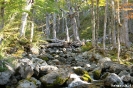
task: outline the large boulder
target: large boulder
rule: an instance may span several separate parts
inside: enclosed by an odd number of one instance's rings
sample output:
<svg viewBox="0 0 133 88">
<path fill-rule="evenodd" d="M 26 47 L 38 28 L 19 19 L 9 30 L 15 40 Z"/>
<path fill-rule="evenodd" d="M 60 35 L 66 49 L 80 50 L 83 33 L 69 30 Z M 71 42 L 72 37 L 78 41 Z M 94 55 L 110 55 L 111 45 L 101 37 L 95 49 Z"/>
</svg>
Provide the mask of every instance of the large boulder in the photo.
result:
<svg viewBox="0 0 133 88">
<path fill-rule="evenodd" d="M 0 60 L 0 85 L 4 85 L 8 83 L 10 79 L 10 78 L 15 72 L 13 66 L 7 62 L 2 60 Z"/>
<path fill-rule="evenodd" d="M 68 88 L 89 88 L 88 85 L 89 87 L 89 83 L 80 79 L 80 76 L 79 76 L 75 74 L 71 74 L 67 82 L 68 86 Z"/>
<path fill-rule="evenodd" d="M 17 87 L 15 88 L 39 88 L 41 86 L 41 82 L 38 80 L 32 77 L 33 78 L 28 79 L 30 80 L 23 79 L 25 80 L 20 80 Z"/>
<path fill-rule="evenodd" d="M 112 73 L 108 74 L 109 75 L 105 78 L 104 82 L 104 86 L 108 88 L 108 87 L 112 87 L 112 84 L 119 85 L 123 85 L 124 84 L 120 77 L 116 74 L 115 73 Z"/>
<path fill-rule="evenodd" d="M 40 79 L 41 81 L 46 87 L 51 86 L 53 86 L 51 87 L 53 88 L 54 85 L 55 86 L 60 86 L 64 84 L 69 77 L 69 73 L 70 74 L 68 70 L 62 69 L 61 68 L 55 71 L 53 71 L 49 73 L 48 74 L 41 77 Z"/>
<path fill-rule="evenodd" d="M 0 85 L 4 85 L 8 83 L 12 74 L 12 72 L 10 71 L 3 71 L 5 72 L 0 72 Z"/>
</svg>

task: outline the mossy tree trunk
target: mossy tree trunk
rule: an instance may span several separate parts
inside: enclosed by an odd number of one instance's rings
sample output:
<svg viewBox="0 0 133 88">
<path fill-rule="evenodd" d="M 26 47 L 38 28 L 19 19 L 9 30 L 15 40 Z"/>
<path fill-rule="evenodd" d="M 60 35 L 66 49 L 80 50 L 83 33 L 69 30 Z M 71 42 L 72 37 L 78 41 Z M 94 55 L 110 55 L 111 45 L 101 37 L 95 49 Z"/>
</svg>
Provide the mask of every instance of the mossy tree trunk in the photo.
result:
<svg viewBox="0 0 133 88">
<path fill-rule="evenodd" d="M 4 0 L 1 2 L 0 13 L 0 19 L 1 17 L 0 22 L 0 31 L 4 26 L 4 16 L 5 10 L 4 3 L 5 5 L 5 0 Z"/>
</svg>

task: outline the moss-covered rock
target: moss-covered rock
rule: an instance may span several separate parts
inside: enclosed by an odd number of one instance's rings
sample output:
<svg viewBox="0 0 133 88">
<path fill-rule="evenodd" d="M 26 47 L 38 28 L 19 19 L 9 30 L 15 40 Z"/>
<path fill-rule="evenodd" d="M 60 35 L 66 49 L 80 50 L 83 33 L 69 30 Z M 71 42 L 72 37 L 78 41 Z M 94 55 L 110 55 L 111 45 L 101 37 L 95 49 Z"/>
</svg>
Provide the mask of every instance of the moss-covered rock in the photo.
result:
<svg viewBox="0 0 133 88">
<path fill-rule="evenodd" d="M 76 68 L 78 69 L 73 69 L 76 74 L 79 75 L 83 75 L 89 72 L 87 72 L 87 71 L 81 68 Z"/>
<path fill-rule="evenodd" d="M 93 76 L 95 80 L 96 78 L 96 80 L 100 79 L 102 69 L 98 67 L 99 68 L 94 69 L 93 72 Z"/>
<path fill-rule="evenodd" d="M 85 74 L 80 78 L 83 80 L 88 82 L 92 82 L 92 79 L 89 74 Z"/>
</svg>

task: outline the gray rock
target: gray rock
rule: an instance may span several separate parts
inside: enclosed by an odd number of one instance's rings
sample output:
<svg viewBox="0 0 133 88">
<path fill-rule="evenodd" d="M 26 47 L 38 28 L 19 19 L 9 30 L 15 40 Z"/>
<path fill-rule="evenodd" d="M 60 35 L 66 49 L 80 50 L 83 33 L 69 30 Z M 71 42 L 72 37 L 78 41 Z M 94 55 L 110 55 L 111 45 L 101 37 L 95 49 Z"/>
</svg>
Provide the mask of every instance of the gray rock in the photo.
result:
<svg viewBox="0 0 133 88">
<path fill-rule="evenodd" d="M 111 61 L 112 60 L 108 57 L 105 57 L 98 60 L 99 65 L 100 64 L 102 64 L 107 61 Z"/>
<path fill-rule="evenodd" d="M 131 81 L 131 76 L 129 75 L 123 75 L 121 78 L 122 81 L 128 83 Z"/>
<path fill-rule="evenodd" d="M 85 81 L 82 81 L 79 76 L 75 74 L 71 74 L 70 77 L 67 82 L 68 86 L 68 88 L 88 88 L 89 83 Z"/>
<path fill-rule="evenodd" d="M 108 74 L 109 75 L 105 78 L 104 82 L 104 86 L 109 87 L 111 87 L 112 84 L 121 85 L 123 85 L 124 84 L 121 79 L 118 75 L 114 73 L 112 73 Z"/>
<path fill-rule="evenodd" d="M 32 46 L 34 47 L 30 47 L 32 48 L 30 49 L 32 54 L 39 55 L 39 47 L 35 46 Z"/>
<path fill-rule="evenodd" d="M 119 74 L 121 71 L 129 69 L 124 65 L 120 64 L 115 63 L 117 64 L 112 64 L 109 69 L 109 73 L 110 72 L 114 73 Z"/>
<path fill-rule="evenodd" d="M 34 82 L 32 82 L 28 80 L 24 79 L 24 80 L 19 81 L 17 88 L 37 88 L 37 87 Z"/>
<path fill-rule="evenodd" d="M 34 73 L 33 69 L 35 69 L 30 65 L 21 65 L 19 70 L 19 74 L 20 73 L 22 78 L 30 78 Z"/>
<path fill-rule="evenodd" d="M 8 83 L 12 74 L 12 72 L 10 71 L 3 71 L 5 72 L 0 72 L 0 85 L 4 85 Z"/>
<path fill-rule="evenodd" d="M 50 72 L 58 70 L 58 69 L 56 66 L 52 66 L 49 65 L 45 66 L 40 66 L 40 71 L 48 73 L 50 73 Z"/>
<path fill-rule="evenodd" d="M 122 77 L 124 75 L 129 75 L 130 73 L 125 70 L 121 71 L 118 75 L 120 77 Z"/>
<path fill-rule="evenodd" d="M 61 85 L 65 83 L 65 82 L 68 78 L 70 73 L 69 72 L 68 70 L 64 69 L 58 69 L 60 70 L 53 71 L 49 73 L 48 74 L 41 77 L 40 79 L 43 84 L 53 84 L 53 83 L 57 85 Z"/>
</svg>

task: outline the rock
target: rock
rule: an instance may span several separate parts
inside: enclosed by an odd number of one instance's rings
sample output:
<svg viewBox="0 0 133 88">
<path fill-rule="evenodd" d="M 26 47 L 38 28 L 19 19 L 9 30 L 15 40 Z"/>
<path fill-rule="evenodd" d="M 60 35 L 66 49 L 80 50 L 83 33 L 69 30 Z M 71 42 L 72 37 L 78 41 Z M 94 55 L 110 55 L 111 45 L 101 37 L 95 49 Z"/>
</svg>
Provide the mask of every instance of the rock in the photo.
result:
<svg viewBox="0 0 133 88">
<path fill-rule="evenodd" d="M 130 66 L 129 67 L 130 73 L 133 74 L 133 65 L 132 65 Z"/>
<path fill-rule="evenodd" d="M 121 71 L 118 75 L 120 77 L 122 77 L 124 75 L 129 75 L 130 73 L 125 70 Z"/>
<path fill-rule="evenodd" d="M 81 67 L 77 67 L 79 68 L 73 68 L 74 73 L 76 73 L 78 75 L 83 75 L 87 73 L 89 73 Z"/>
<path fill-rule="evenodd" d="M 85 70 L 90 71 L 91 71 L 98 67 L 99 66 L 93 63 L 90 65 L 88 63 L 88 66 L 85 66 Z"/>
<path fill-rule="evenodd" d="M 55 86 L 53 85 L 59 86 L 64 84 L 68 78 L 70 73 L 69 72 L 68 70 L 60 69 L 56 71 L 53 71 L 49 73 L 48 74 L 41 77 L 40 79 L 43 84 L 49 86 L 47 85 Z M 53 87 L 52 86 L 52 88 L 53 88 Z"/>
<path fill-rule="evenodd" d="M 58 70 L 59 69 L 55 66 L 52 66 L 48 65 L 46 66 L 40 66 L 40 72 L 45 72 L 46 74 L 51 72 L 54 71 Z"/>
<path fill-rule="evenodd" d="M 85 81 L 82 81 L 79 76 L 75 74 L 71 74 L 70 77 L 67 82 L 68 86 L 68 88 L 90 88 L 88 87 L 89 83 Z"/>
<path fill-rule="evenodd" d="M 37 87 L 34 82 L 24 79 L 25 80 L 20 80 L 17 87 L 15 88 L 37 88 Z"/>
<path fill-rule="evenodd" d="M 109 72 L 118 74 L 122 71 L 124 70 L 128 70 L 127 66 L 120 64 L 114 63 L 114 64 L 110 66 L 109 71 Z"/>
<path fill-rule="evenodd" d="M 121 78 L 121 80 L 125 83 L 130 83 L 131 79 L 131 76 L 129 75 L 123 75 Z"/>
<path fill-rule="evenodd" d="M 97 54 L 94 54 L 94 58 L 97 60 L 99 60 L 103 58 L 104 57 L 99 54 L 100 53 L 95 53 Z"/>
<path fill-rule="evenodd" d="M 111 61 L 112 60 L 108 57 L 104 57 L 106 58 L 102 58 L 98 60 L 98 63 L 102 65 L 103 63 L 107 61 Z"/>
<path fill-rule="evenodd" d="M 54 58 L 51 54 L 47 53 L 45 54 L 48 59 L 54 59 Z"/>
<path fill-rule="evenodd" d="M 93 71 L 93 75 L 94 79 L 98 80 L 98 78 L 99 80 L 101 75 L 102 69 L 99 67 L 95 68 Z"/>
<path fill-rule="evenodd" d="M 0 85 L 4 85 L 8 83 L 12 74 L 12 72 L 10 71 L 3 71 L 5 72 L 0 72 Z"/>
<path fill-rule="evenodd" d="M 34 47 L 30 47 L 32 48 L 30 49 L 32 54 L 39 55 L 39 48 L 36 46 L 32 46 Z"/>
<path fill-rule="evenodd" d="M 21 65 L 19 70 L 19 74 L 20 73 L 22 78 L 26 78 L 29 79 L 34 73 L 33 69 L 35 69 L 30 65 Z"/>
<path fill-rule="evenodd" d="M 60 65 L 61 63 L 58 59 L 54 59 L 53 61 L 52 59 L 52 63 L 55 65 Z"/>
<path fill-rule="evenodd" d="M 104 86 L 107 88 L 112 86 L 112 84 L 119 85 L 123 85 L 124 84 L 121 79 L 118 75 L 114 73 L 112 73 L 108 74 L 109 75 L 105 78 L 104 82 Z"/>
</svg>

